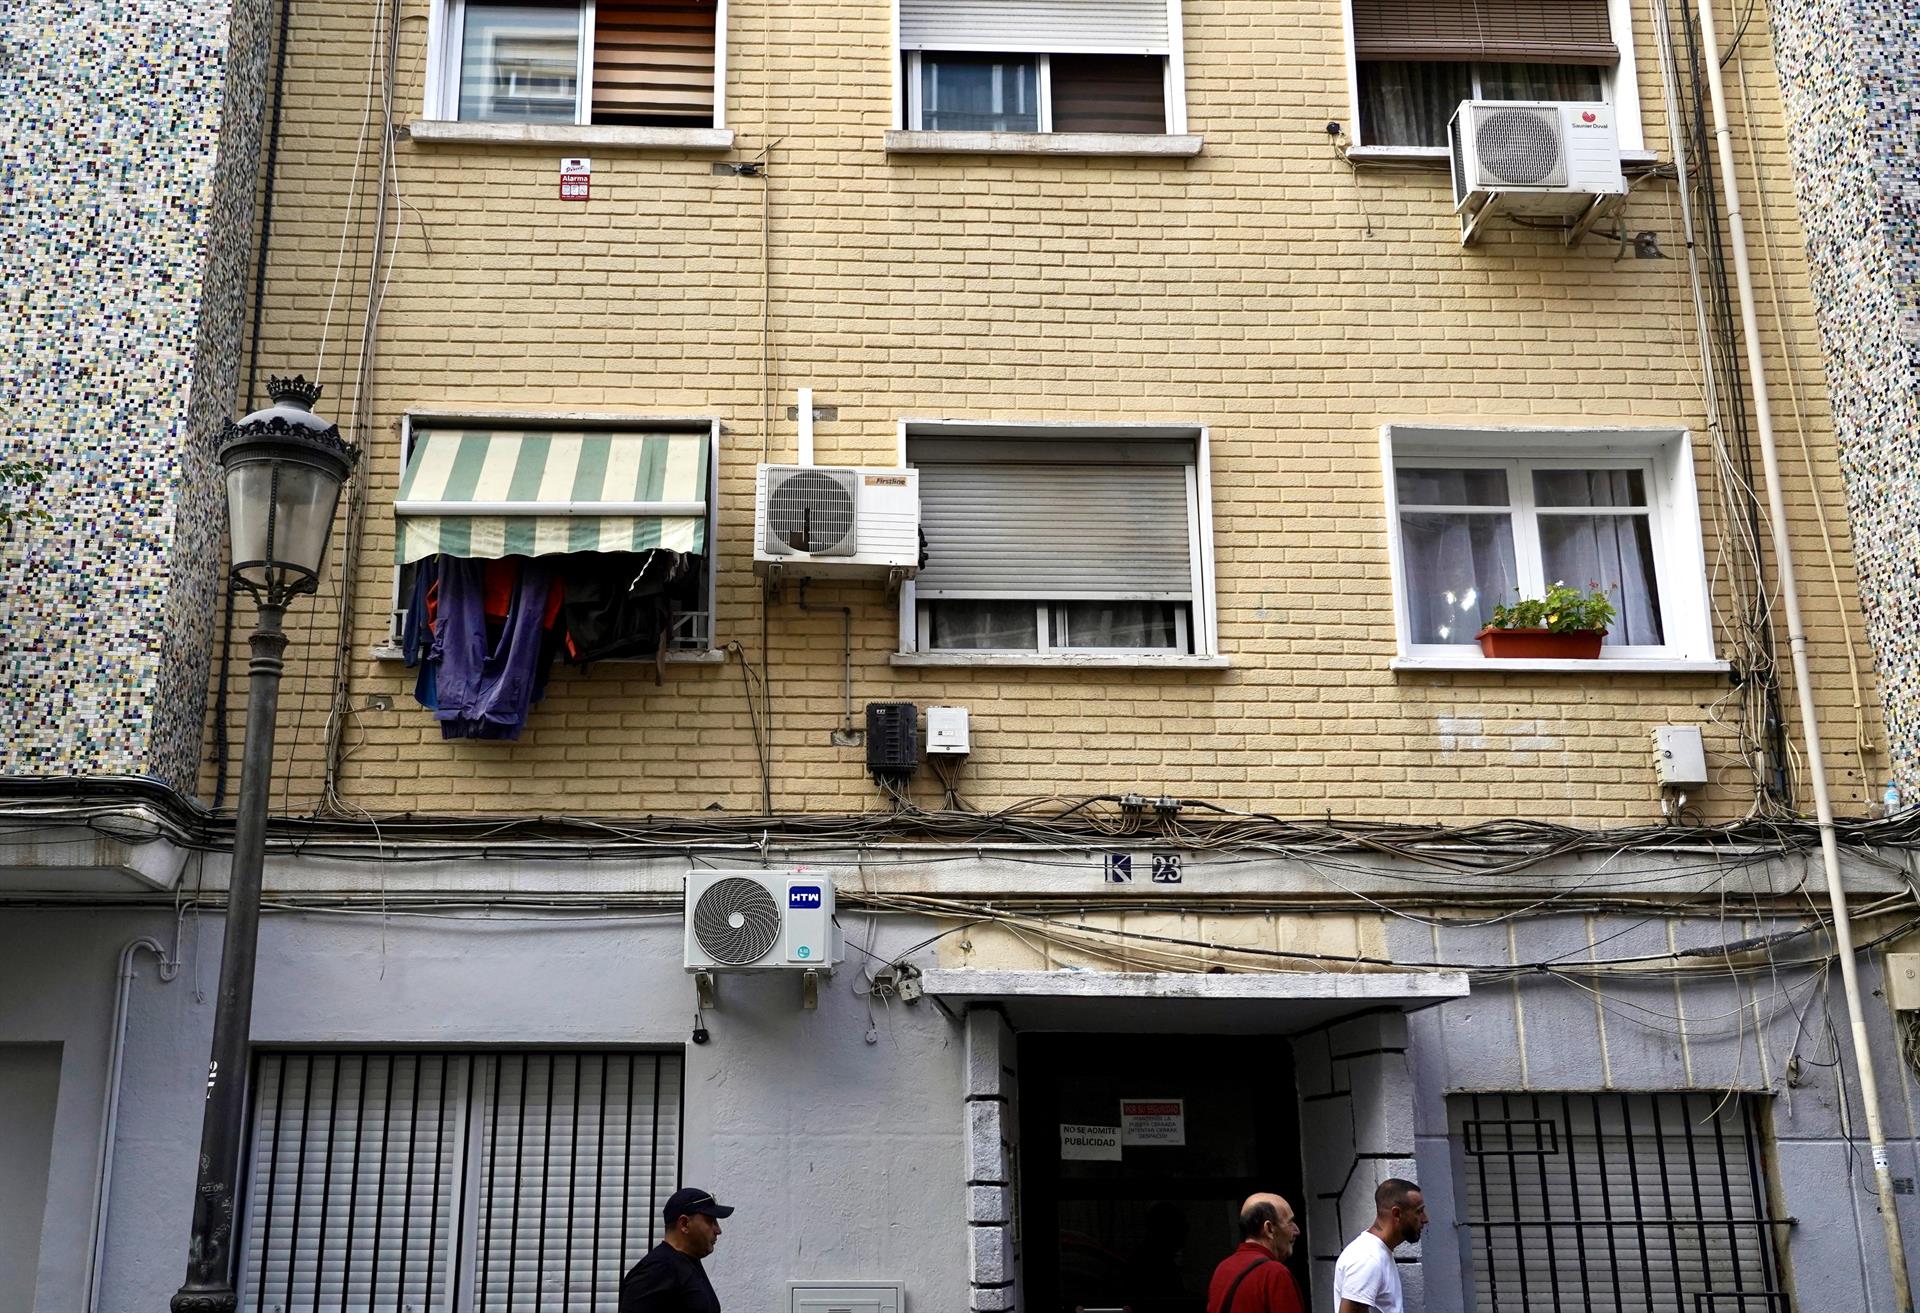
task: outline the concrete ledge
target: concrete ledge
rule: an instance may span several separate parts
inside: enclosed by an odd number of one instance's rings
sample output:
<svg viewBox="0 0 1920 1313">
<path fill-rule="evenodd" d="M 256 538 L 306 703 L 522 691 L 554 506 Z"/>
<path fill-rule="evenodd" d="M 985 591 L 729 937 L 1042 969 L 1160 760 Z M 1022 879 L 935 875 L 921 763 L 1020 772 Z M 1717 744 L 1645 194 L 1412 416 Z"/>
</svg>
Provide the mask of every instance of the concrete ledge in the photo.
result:
<svg viewBox="0 0 1920 1313">
<path fill-rule="evenodd" d="M 705 649 L 701 650 L 672 650 L 667 653 L 666 660 L 669 665 L 721 665 L 726 663 L 727 653 L 725 649 Z M 404 649 L 394 644 L 376 644 L 369 649 L 369 656 L 376 661 L 402 663 L 405 659 Z M 595 665 L 651 665 L 651 657 L 631 657 L 627 658 L 613 658 L 591 664 Z"/>
<path fill-rule="evenodd" d="M 1113 668 L 1223 670 L 1231 668 L 1231 660 L 1225 656 L 1078 653 L 1056 652 L 1042 653 L 962 652 L 896 652 L 889 657 L 891 666 L 902 668 L 924 667 L 1071 668 Z"/>
<path fill-rule="evenodd" d="M 1195 134 L 1047 133 L 888 130 L 883 141 L 888 154 L 990 153 L 995 154 L 1140 157 L 1192 157 L 1202 153 L 1205 138 Z"/>
<path fill-rule="evenodd" d="M 409 124 L 408 137 L 419 144 L 440 144 L 601 147 L 652 150 L 730 151 L 735 134 L 729 129 L 644 127 L 447 121 L 422 119 Z"/>
<path fill-rule="evenodd" d="M 1730 671 L 1730 662 L 1713 659 L 1606 659 L 1587 660 L 1487 658 L 1475 653 L 1452 657 L 1396 657 L 1389 662 L 1389 669 L 1395 672 L 1441 671 L 1491 673 L 1581 673 L 1599 675 L 1628 674 L 1702 674 L 1725 675 Z"/>
<path fill-rule="evenodd" d="M 1077 971 L 934 969 L 923 973 L 926 994 L 959 1004 L 990 1003 L 998 1005 L 1017 1029 L 1187 1033 L 1297 1033 L 1367 1010 L 1424 1006 L 1469 995 L 1469 976 L 1459 971 L 1168 973 Z"/>
<path fill-rule="evenodd" d="M 1393 167 L 1427 168 L 1443 171 L 1451 170 L 1450 151 L 1446 146 L 1428 147 L 1357 145 L 1347 147 L 1343 154 L 1348 161 L 1359 166 L 1375 165 Z M 1619 153 L 1623 166 L 1629 168 L 1653 166 L 1659 162 L 1658 152 L 1645 149 L 1625 149 Z"/>
</svg>

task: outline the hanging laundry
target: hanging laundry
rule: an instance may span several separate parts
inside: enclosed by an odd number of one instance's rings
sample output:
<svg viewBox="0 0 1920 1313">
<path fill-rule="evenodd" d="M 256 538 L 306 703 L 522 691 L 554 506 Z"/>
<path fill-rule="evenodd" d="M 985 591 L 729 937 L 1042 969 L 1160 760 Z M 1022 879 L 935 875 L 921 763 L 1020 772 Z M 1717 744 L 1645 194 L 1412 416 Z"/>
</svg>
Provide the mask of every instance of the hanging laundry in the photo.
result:
<svg viewBox="0 0 1920 1313">
<path fill-rule="evenodd" d="M 434 638 L 426 659 L 436 666 L 436 712 L 444 738 L 518 739 L 532 704 L 543 695 L 547 674 L 557 647 L 551 632 L 561 605 L 561 587 L 557 571 L 546 560 L 510 558 L 495 562 L 442 556 L 429 610 Z"/>
<path fill-rule="evenodd" d="M 437 679 L 439 664 L 437 658 L 429 659 L 433 641 L 432 619 L 437 597 L 440 557 L 433 556 L 414 563 L 402 629 L 402 649 L 407 668 L 418 668 L 414 693 L 417 701 L 429 710 L 437 709 Z"/>
<path fill-rule="evenodd" d="M 665 657 L 686 591 L 695 579 L 697 557 L 658 547 L 643 553 L 579 553 L 566 557 L 563 564 L 565 649 L 568 661 L 583 667 L 594 661 L 625 657 L 652 657 L 657 685 L 663 683 Z"/>
</svg>

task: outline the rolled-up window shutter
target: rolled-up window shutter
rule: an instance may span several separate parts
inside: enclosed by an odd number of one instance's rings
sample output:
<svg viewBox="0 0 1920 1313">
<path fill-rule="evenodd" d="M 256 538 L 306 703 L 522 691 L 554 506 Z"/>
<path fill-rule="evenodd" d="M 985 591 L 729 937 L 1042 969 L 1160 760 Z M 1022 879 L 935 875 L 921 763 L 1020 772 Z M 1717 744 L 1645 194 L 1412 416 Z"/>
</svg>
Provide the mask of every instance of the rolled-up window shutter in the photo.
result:
<svg viewBox="0 0 1920 1313">
<path fill-rule="evenodd" d="M 1122 53 L 1166 55 L 1169 50 L 1168 0 L 900 0 L 900 38 L 902 50 L 961 50 L 1033 53 Z"/>
<path fill-rule="evenodd" d="M 917 576 L 916 591 L 922 599 L 961 598 L 1192 600 L 1189 465 L 1144 463 L 1015 463 L 991 460 L 989 452 L 970 460 L 930 460 L 909 454 L 921 471 L 922 526 L 927 538 L 927 562 Z"/>
<path fill-rule="evenodd" d="M 1351 0 L 1355 58 L 1364 61 L 1485 61 L 1568 64 L 1616 64 L 1620 57 L 1610 26 L 1607 0 Z"/>
<path fill-rule="evenodd" d="M 596 6 L 592 122 L 610 124 L 667 120 L 712 123 L 715 101 L 716 4 L 711 0 L 600 0 Z"/>
</svg>

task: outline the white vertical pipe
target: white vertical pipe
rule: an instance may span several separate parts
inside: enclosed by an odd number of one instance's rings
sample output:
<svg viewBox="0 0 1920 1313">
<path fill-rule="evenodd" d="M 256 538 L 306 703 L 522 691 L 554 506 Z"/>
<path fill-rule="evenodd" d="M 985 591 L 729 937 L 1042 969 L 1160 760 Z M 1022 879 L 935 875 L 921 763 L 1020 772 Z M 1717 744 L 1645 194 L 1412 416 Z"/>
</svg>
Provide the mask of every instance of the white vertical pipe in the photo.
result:
<svg viewBox="0 0 1920 1313">
<path fill-rule="evenodd" d="M 809 386 L 798 389 L 797 417 L 798 421 L 798 449 L 797 458 L 800 465 L 806 466 L 814 464 L 813 403 L 813 391 Z"/>
<path fill-rule="evenodd" d="M 1853 937 L 1838 856 L 1836 834 L 1799 601 L 1785 499 L 1778 466 L 1771 409 L 1721 66 L 1721 58 L 1710 0 L 1698 0 L 1703 61 L 1707 71 L 1717 147 L 1759 443 L 1762 457 L 1781 602 L 1788 631 L 1795 695 L 1801 719 L 1807 775 L 1815 803 L 1826 884 L 1870 1146 L 1896 1309 L 1901 1313 L 1914 1313 L 1875 1073 L 1858 980 Z"/>
<path fill-rule="evenodd" d="M 98 1165 L 92 1216 L 84 1308 L 87 1313 L 98 1313 L 112 1178 L 112 1173 L 131 986 L 135 976 L 134 959 L 141 950 L 150 951 L 159 961 L 159 978 L 169 982 L 178 974 L 178 963 L 168 961 L 162 944 L 148 935 L 129 941 L 119 956 L 116 972 L 116 991 L 98 1155 Z"/>
</svg>

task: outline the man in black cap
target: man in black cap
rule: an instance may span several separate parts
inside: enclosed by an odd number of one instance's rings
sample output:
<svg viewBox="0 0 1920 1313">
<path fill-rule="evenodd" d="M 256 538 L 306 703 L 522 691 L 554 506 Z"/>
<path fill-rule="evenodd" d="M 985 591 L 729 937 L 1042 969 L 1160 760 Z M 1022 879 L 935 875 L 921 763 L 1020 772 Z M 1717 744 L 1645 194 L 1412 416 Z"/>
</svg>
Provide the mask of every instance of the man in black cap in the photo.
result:
<svg viewBox="0 0 1920 1313">
<path fill-rule="evenodd" d="M 710 1192 L 690 1187 L 677 1190 L 664 1205 L 665 1240 L 647 1253 L 622 1279 L 617 1313 L 722 1313 L 718 1299 L 700 1261 L 712 1252 L 722 1231 L 718 1221 L 731 1215 L 734 1208 L 720 1204 Z"/>
</svg>

